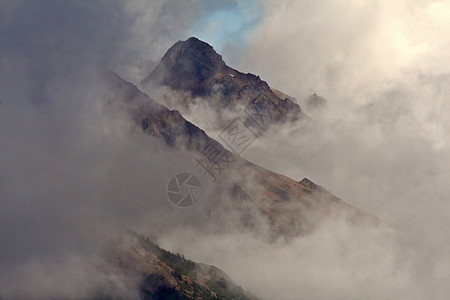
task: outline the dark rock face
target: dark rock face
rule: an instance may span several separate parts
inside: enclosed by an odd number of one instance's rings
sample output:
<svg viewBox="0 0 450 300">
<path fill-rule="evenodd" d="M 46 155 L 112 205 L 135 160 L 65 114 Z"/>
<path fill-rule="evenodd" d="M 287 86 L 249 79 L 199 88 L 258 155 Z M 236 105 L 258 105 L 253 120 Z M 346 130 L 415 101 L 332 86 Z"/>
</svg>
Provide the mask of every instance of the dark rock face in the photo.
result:
<svg viewBox="0 0 450 300">
<path fill-rule="evenodd" d="M 211 46 L 195 38 L 191 38 L 186 41 L 179 41 L 170 48 L 161 60 L 160 63 L 150 75 L 142 82 L 146 83 L 152 81 L 165 86 L 169 86 L 174 89 L 186 91 L 191 91 L 193 95 L 207 96 L 211 92 L 207 87 L 206 81 L 210 80 L 216 74 L 225 72 L 229 69 L 225 64 L 220 55 L 216 53 Z"/>
<path fill-rule="evenodd" d="M 193 37 L 185 41 L 179 41 L 167 51 L 159 64 L 142 82 L 144 89 L 154 86 L 161 86 L 168 87 L 171 91 L 187 93 L 191 96 L 187 98 L 185 94 L 177 100 L 178 107 L 189 107 L 192 97 L 200 97 L 219 112 L 224 109 L 239 109 L 243 106 L 251 110 L 263 111 L 271 121 L 267 123 L 273 123 L 296 120 L 306 117 L 301 110 L 299 105 L 288 98 L 283 99 L 276 95 L 265 81 L 250 73 L 245 74 L 227 66 L 220 55 L 216 53 L 210 45 Z"/>
</svg>

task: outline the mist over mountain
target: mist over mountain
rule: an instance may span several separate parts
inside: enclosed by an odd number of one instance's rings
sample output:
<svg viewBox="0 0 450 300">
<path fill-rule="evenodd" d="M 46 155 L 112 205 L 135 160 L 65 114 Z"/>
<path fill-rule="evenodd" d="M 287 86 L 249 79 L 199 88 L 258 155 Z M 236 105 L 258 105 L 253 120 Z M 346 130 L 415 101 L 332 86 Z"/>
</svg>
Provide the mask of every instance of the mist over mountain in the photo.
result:
<svg viewBox="0 0 450 300">
<path fill-rule="evenodd" d="M 170 147 L 178 149 L 184 149 L 192 154 L 197 162 L 197 170 L 191 170 L 196 173 L 203 172 L 214 182 L 208 186 L 211 198 L 206 200 L 209 206 L 209 214 L 213 216 L 215 222 L 220 226 L 220 222 L 241 224 L 242 228 L 256 226 L 257 220 L 261 219 L 268 224 L 271 229 L 265 234 L 290 237 L 309 232 L 324 219 L 337 215 L 347 216 L 351 220 L 376 225 L 378 220 L 348 205 L 332 194 L 305 178 L 301 181 L 296 181 L 281 175 L 266 170 L 243 159 L 234 153 L 226 149 L 218 142 L 212 139 L 202 130 L 182 117 L 178 111 L 172 111 L 159 104 L 153 99 L 139 91 L 134 85 L 128 83 L 112 72 L 105 72 L 113 91 L 114 99 L 123 103 L 133 119 L 148 135 L 158 137 Z M 213 156 L 209 155 L 213 150 L 218 152 Z M 230 216 L 238 217 L 234 221 Z M 252 229 L 258 231 L 258 227 Z"/>
<path fill-rule="evenodd" d="M 164 87 L 168 90 L 163 90 L 159 96 L 170 106 L 187 113 L 198 104 L 204 104 L 218 115 L 215 126 L 224 127 L 231 119 L 225 114 L 236 114 L 241 111 L 265 111 L 267 116 L 264 124 L 256 124 L 250 117 L 244 117 L 246 126 L 251 127 L 259 134 L 267 130 L 272 123 L 279 123 L 306 119 L 307 117 L 301 110 L 300 106 L 288 97 L 282 98 L 271 89 L 268 84 L 257 76 L 249 73 L 245 74 L 227 66 L 220 55 L 208 44 L 193 36 L 185 41 L 178 41 L 168 50 L 154 70 L 141 83 L 144 90 L 150 93 L 157 93 L 157 89 Z"/>
</svg>

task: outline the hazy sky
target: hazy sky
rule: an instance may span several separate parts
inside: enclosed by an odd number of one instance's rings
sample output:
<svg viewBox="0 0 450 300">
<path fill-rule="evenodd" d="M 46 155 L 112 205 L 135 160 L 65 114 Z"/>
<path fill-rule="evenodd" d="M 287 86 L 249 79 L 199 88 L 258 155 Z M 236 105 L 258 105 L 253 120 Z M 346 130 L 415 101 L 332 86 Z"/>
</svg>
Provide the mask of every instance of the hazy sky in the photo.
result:
<svg viewBox="0 0 450 300">
<path fill-rule="evenodd" d="M 99 271 L 101 249 L 106 237 L 114 234 L 117 227 L 132 227 L 144 232 L 162 232 L 159 240 L 163 245 L 202 262 L 214 264 L 228 272 L 237 283 L 266 299 L 298 299 L 300 294 L 309 299 L 446 299 L 449 293 L 450 267 L 449 219 L 450 137 L 450 1 L 379 0 L 355 1 L 270 0 L 262 1 L 143 1 L 58 1 L 4 1 L 0 3 L 0 261 L 0 298 L 35 299 L 87 297 L 102 288 L 112 288 L 117 296 L 133 298 L 133 285 L 110 269 Z M 196 209 L 179 211 L 170 206 L 164 194 L 165 185 L 173 173 L 186 167 L 180 153 L 157 155 L 163 146 L 143 137 L 121 113 L 105 109 L 97 100 L 109 92 L 96 71 L 96 65 L 108 66 L 135 84 L 145 77 L 171 45 L 193 35 L 203 38 L 221 51 L 225 62 L 241 71 L 258 74 L 272 86 L 301 100 L 314 92 L 327 98 L 330 104 L 322 111 L 310 112 L 317 126 L 307 131 L 300 127 L 276 128 L 273 133 L 253 143 L 243 154 L 245 158 L 298 180 L 308 177 L 351 204 L 378 216 L 394 229 L 366 231 L 339 221 L 331 221 L 314 234 L 291 242 L 270 244 L 245 234 L 233 233 L 213 236 L 189 227 L 198 217 Z M 191 117 L 203 126 L 210 117 L 207 111 L 196 111 Z M 207 132 L 214 136 L 218 133 L 206 127 Z"/>
</svg>

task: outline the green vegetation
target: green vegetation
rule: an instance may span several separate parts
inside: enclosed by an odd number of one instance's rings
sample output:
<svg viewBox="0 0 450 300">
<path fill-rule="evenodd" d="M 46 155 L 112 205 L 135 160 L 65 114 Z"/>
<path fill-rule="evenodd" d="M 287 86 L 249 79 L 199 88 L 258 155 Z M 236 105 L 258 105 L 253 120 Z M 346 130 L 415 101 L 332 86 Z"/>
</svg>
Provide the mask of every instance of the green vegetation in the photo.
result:
<svg viewBox="0 0 450 300">
<path fill-rule="evenodd" d="M 185 255 L 175 254 L 161 248 L 159 246 L 148 239 L 141 238 L 141 242 L 145 249 L 158 257 L 159 259 L 173 268 L 172 275 L 177 281 L 181 291 L 191 291 L 193 296 L 195 294 L 195 299 L 212 300 L 222 299 L 225 300 L 246 300 L 257 299 L 249 295 L 241 288 L 233 283 L 228 281 L 227 279 L 212 273 L 206 283 L 209 289 L 209 290 L 194 281 L 197 279 L 197 267 L 196 263 L 184 257 Z M 168 288 L 162 288 L 158 290 L 158 295 L 164 297 L 156 299 L 190 299 L 193 297 L 184 295 L 184 293 Z M 183 275 L 191 277 L 193 281 L 188 283 L 183 279 Z M 211 291 L 217 295 L 218 296 L 214 296 Z M 153 297 L 157 296 L 154 293 Z"/>
<path fill-rule="evenodd" d="M 151 252 L 157 256 L 160 260 L 166 263 L 172 267 L 178 274 L 175 274 L 181 278 L 181 275 L 195 276 L 195 272 L 196 266 L 195 262 L 192 261 L 179 254 L 174 254 L 169 251 L 163 249 L 159 247 L 159 246 L 152 242 L 148 239 L 142 239 L 143 244 L 145 247 L 145 249 Z"/>
</svg>

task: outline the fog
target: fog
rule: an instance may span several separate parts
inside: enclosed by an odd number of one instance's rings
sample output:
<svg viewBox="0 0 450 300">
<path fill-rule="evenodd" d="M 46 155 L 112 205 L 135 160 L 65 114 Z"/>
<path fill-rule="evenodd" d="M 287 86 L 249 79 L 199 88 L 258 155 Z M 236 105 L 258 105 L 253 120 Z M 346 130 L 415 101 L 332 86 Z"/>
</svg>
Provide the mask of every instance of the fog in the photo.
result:
<svg viewBox="0 0 450 300">
<path fill-rule="evenodd" d="M 181 31 L 172 30 L 173 22 L 188 23 L 198 12 L 184 12 L 182 3 L 173 7 L 162 2 L 122 2 L 96 3 L 36 1 L 16 1 L 0 3 L 0 88 L 2 92 L 0 108 L 0 259 L 0 299 L 12 299 L 89 298 L 103 295 L 131 299 L 138 298 L 137 278 L 127 278 L 114 266 L 108 265 L 103 257 L 108 243 L 120 236 L 125 229 L 135 229 L 152 224 L 163 228 L 174 219 L 192 218 L 196 209 L 177 217 L 180 211 L 174 209 L 166 198 L 165 189 L 171 176 L 180 169 L 184 170 L 192 161 L 145 135 L 121 109 L 107 104 L 110 89 L 99 71 L 105 66 L 124 73 L 124 77 L 133 77 L 139 67 L 134 59 L 148 66 L 150 59 L 140 60 L 146 54 L 141 50 L 147 47 L 168 47 Z M 138 25 L 146 28 L 152 35 L 134 30 Z M 163 10 L 172 11 L 170 17 L 162 17 Z M 146 16 L 139 16 L 144 7 Z M 144 50 L 151 57 L 153 51 Z M 157 215 L 165 216 L 155 221 Z"/>
<path fill-rule="evenodd" d="M 446 285 L 449 276 L 448 205 L 450 167 L 448 101 L 450 90 L 448 39 L 450 1 L 354 1 L 345 3 L 334 1 L 266 1 L 264 19 L 251 35 L 241 51 L 223 52 L 224 60 L 237 70 L 258 74 L 272 86 L 298 99 L 299 104 L 314 92 L 328 99 L 328 105 L 318 110 L 305 111 L 313 118 L 314 126 L 295 125 L 290 128 L 279 126 L 250 145 L 242 155 L 246 159 L 298 180 L 306 177 L 323 186 L 348 203 L 380 217 L 382 221 L 392 227 L 394 231 L 365 232 L 338 222 L 328 226 L 310 237 L 297 239 L 286 245 L 262 245 L 248 237 L 235 240 L 227 236 L 211 238 L 220 246 L 202 251 L 183 242 L 164 241 L 163 245 L 177 249 L 196 259 L 214 262 L 242 284 L 266 299 L 327 299 L 331 298 L 370 299 L 400 298 L 417 299 L 445 299 L 448 292 Z M 187 115 L 216 138 L 220 132 L 201 104 Z M 210 245 L 199 238 L 197 245 Z"/>
<path fill-rule="evenodd" d="M 384 224 L 378 228 L 358 228 L 338 218 L 327 221 L 314 233 L 290 240 L 268 241 L 248 231 L 241 231 L 238 224 L 223 224 L 224 230 L 210 230 L 202 221 L 208 194 L 193 208 L 181 210 L 167 202 L 165 191 L 168 180 L 179 171 L 198 172 L 190 156 L 167 148 L 144 134 L 119 108 L 107 106 L 102 100 L 108 88 L 98 74 L 98 65 L 107 66 L 134 83 L 144 78 L 171 45 L 178 40 L 188 38 L 196 20 L 212 11 L 236 5 L 236 1 L 218 1 L 211 4 L 204 1 L 141 1 L 97 3 L 26 1 L 0 3 L 0 101 L 0 264 L 0 298 L 87 298 L 106 291 L 120 298 L 137 298 L 136 278 L 126 278 L 101 257 L 106 246 L 126 228 L 154 237 L 160 245 L 194 260 L 215 265 L 228 273 L 235 282 L 263 299 L 445 299 L 449 293 L 450 245 L 448 241 L 450 179 L 449 128 L 450 60 L 449 53 L 450 1 L 370 1 L 260 1 L 264 11 L 259 22 L 240 48 L 224 46 L 223 56 L 228 65 L 241 71 L 256 73 L 271 86 L 297 98 L 299 102 L 315 92 L 329 100 L 322 110 L 306 111 L 313 118 L 313 126 L 298 124 L 275 128 L 251 144 L 242 155 L 246 159 L 297 180 L 307 177 L 352 205 L 380 218 Z M 221 129 L 212 125 L 216 117 L 200 103 L 187 117 L 216 138 Z M 234 223 L 234 215 L 220 221 Z M 267 229 L 261 220 L 260 232 Z M 209 179 L 201 177 L 205 187 Z"/>
<path fill-rule="evenodd" d="M 341 280 L 346 276 L 333 276 L 334 272 L 347 272 L 357 277 L 361 270 L 370 270 L 371 283 L 362 286 L 349 280 L 338 285 L 343 288 L 351 281 L 354 287 L 343 294 L 348 298 L 395 298 L 397 294 L 390 294 L 392 279 L 396 282 L 394 290 L 400 291 L 401 298 L 422 298 L 444 299 L 448 293 L 445 283 L 449 276 L 448 205 L 450 167 L 449 136 L 449 117 L 450 72 L 448 48 L 450 41 L 446 33 L 449 28 L 450 1 L 352 1 L 344 4 L 337 1 L 267 1 L 265 19 L 251 36 L 246 49 L 230 59 L 228 63 L 245 72 L 250 71 L 258 74 L 272 86 L 300 100 L 315 92 L 329 100 L 328 108 L 309 112 L 316 125 L 312 128 L 278 128 L 270 135 L 253 143 L 243 155 L 247 159 L 296 179 L 307 177 L 325 187 L 344 200 L 377 216 L 396 229 L 396 238 L 389 242 L 373 244 L 373 238 L 362 243 L 375 255 L 359 266 L 349 263 L 343 268 L 336 266 L 321 276 L 322 281 L 332 279 Z M 323 260 L 321 253 L 314 253 L 314 257 L 298 263 L 298 272 L 290 276 L 290 287 L 302 281 L 303 267 L 312 272 L 318 271 L 314 266 L 308 267 L 310 261 L 319 262 Z M 331 285 L 323 284 L 312 298 L 333 298 L 341 293 Z M 329 237 L 316 235 L 317 248 L 328 248 Z M 390 272 L 381 271 L 391 254 L 393 259 L 389 263 Z M 341 242 L 353 244 L 355 237 L 351 234 Z M 337 250 L 333 257 L 337 263 L 342 259 Z M 295 288 L 286 298 L 296 299 Z M 301 251 L 302 247 L 293 246 L 292 253 Z M 381 253 L 375 254 L 378 247 L 383 249 Z M 407 282 L 406 287 L 396 280 Z M 359 286 L 363 293 L 358 295 Z M 359 248 L 352 253 L 357 255 Z"/>
</svg>

